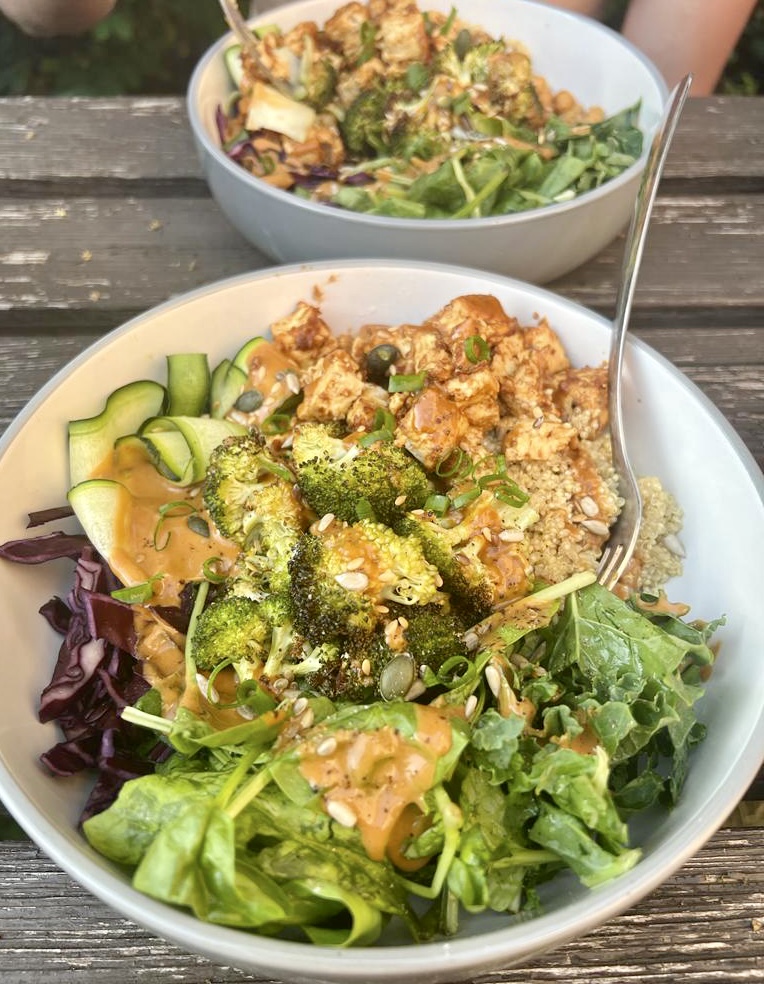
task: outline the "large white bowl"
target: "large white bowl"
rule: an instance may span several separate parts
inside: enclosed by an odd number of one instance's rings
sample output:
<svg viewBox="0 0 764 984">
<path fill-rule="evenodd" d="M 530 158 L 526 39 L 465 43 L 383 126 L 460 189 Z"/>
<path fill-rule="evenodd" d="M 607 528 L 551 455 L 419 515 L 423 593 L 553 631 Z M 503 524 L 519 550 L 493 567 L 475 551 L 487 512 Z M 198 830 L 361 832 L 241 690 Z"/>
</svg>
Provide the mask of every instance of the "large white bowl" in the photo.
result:
<svg viewBox="0 0 764 984">
<path fill-rule="evenodd" d="M 645 856 L 629 874 L 591 891 L 569 879 L 555 880 L 547 894 L 545 914 L 522 922 L 495 915 L 468 919 L 456 939 L 419 945 L 387 945 L 344 952 L 272 939 L 201 923 L 189 915 L 137 893 L 121 870 L 94 853 L 74 827 L 86 794 L 85 781 L 52 779 L 36 760 L 57 738 L 56 729 L 36 722 L 37 696 L 51 673 L 59 641 L 36 611 L 49 596 L 67 592 L 72 565 L 66 561 L 30 568 L 0 562 L 0 676 L 0 798 L 42 850 L 95 895 L 156 934 L 227 965 L 297 982 L 452 982 L 528 958 L 582 934 L 634 904 L 694 854 L 737 804 L 764 758 L 764 675 L 759 664 L 764 627 L 762 567 L 754 544 L 764 543 L 764 480 L 746 449 L 720 414 L 682 374 L 645 345 L 633 340 L 627 350 L 628 384 L 625 403 L 629 442 L 639 472 L 659 475 L 685 509 L 686 573 L 671 586 L 671 597 L 691 603 L 693 616 L 708 619 L 726 613 L 728 624 L 719 631 L 720 656 L 699 711 L 710 735 L 694 754 L 687 783 L 676 810 L 647 817 L 632 831 Z M 541 288 L 463 268 L 391 261 L 359 261 L 278 268 L 214 284 L 164 304 L 104 337 L 53 378 L 19 416 L 0 443 L 0 541 L 25 536 L 26 512 L 62 504 L 67 488 L 66 421 L 96 412 L 110 390 L 135 378 L 164 378 L 166 352 L 207 350 L 213 360 L 229 355 L 245 340 L 290 311 L 296 301 L 320 299 L 325 319 L 337 330 L 349 330 L 365 322 L 418 322 L 461 293 L 492 293 L 524 323 L 543 313 L 560 334 L 575 364 L 600 363 L 607 355 L 611 325 L 600 317 Z"/>
<path fill-rule="evenodd" d="M 607 184 L 570 202 L 501 217 L 463 220 L 405 219 L 363 215 L 306 201 L 257 179 L 227 157 L 221 148 L 215 121 L 215 109 L 226 102 L 232 86 L 223 60 L 223 49 L 234 40 L 230 34 L 211 47 L 195 69 L 189 85 L 187 104 L 192 132 L 210 191 L 227 218 L 249 241 L 271 257 L 282 262 L 336 258 L 382 257 L 418 259 L 470 265 L 543 284 L 577 267 L 601 251 L 623 229 L 631 213 L 648 146 L 661 115 L 667 89 L 658 71 L 639 51 L 614 32 L 595 21 L 530 0 L 456 0 L 460 17 L 493 33 L 524 42 L 530 51 L 535 72 L 547 78 L 553 89 L 568 89 L 585 105 L 600 105 L 609 115 L 641 101 L 640 124 L 645 134 L 645 152 L 635 164 Z M 286 30 L 307 19 L 322 24 L 340 5 L 342 0 L 302 0 L 260 15 L 259 23 L 277 23 Z M 454 0 L 420 0 L 419 8 L 449 12 Z"/>
</svg>

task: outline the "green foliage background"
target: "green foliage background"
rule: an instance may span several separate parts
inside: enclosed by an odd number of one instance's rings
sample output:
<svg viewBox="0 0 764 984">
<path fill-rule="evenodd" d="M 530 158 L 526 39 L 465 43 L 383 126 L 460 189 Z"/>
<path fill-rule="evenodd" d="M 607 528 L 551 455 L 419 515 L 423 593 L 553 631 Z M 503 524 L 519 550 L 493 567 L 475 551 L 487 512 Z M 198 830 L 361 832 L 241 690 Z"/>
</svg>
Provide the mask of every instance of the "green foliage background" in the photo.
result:
<svg viewBox="0 0 764 984">
<path fill-rule="evenodd" d="M 29 38 L 0 15 L 0 96 L 37 95 L 141 95 L 179 94 L 184 92 L 193 66 L 203 51 L 227 29 L 219 7 L 214 0 L 121 0 L 114 12 L 91 31 L 81 37 L 40 40 Z M 764 93 L 764 0 L 760 0 L 720 83 L 719 92 L 751 95 Z M 607 19 L 614 27 L 618 24 L 627 0 L 611 0 Z"/>
</svg>

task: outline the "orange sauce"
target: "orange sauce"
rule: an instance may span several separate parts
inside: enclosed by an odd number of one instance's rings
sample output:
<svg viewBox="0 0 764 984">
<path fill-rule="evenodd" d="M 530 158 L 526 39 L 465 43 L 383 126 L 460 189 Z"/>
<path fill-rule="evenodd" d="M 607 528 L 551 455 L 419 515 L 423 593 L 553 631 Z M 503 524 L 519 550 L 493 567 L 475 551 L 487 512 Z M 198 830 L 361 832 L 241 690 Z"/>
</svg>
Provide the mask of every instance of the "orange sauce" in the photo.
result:
<svg viewBox="0 0 764 984">
<path fill-rule="evenodd" d="M 121 484 L 129 494 L 124 497 L 124 506 L 116 519 L 115 544 L 109 563 L 118 578 L 126 585 L 139 584 L 157 575 L 164 575 L 154 583 L 154 604 L 177 605 L 182 588 L 188 581 L 201 581 L 205 562 L 220 557 L 223 571 L 233 566 L 239 551 L 238 546 L 220 536 L 204 510 L 200 485 L 186 488 L 175 485 L 157 471 L 148 453 L 136 442 L 124 442 L 94 471 L 93 478 L 113 480 Z M 188 526 L 188 519 L 192 514 L 206 520 L 209 527 L 209 536 L 200 535 Z M 172 502 L 183 503 L 161 518 L 160 508 Z"/>
<path fill-rule="evenodd" d="M 329 754 L 318 754 L 327 735 L 316 738 L 302 747 L 300 769 L 303 776 L 315 788 L 322 791 L 326 810 L 331 814 L 334 805 L 354 818 L 367 854 L 374 860 L 382 860 L 389 851 L 399 857 L 401 842 L 413 814 L 403 815 L 411 805 L 421 806 L 425 792 L 432 786 L 438 761 L 451 747 L 451 731 L 448 712 L 429 706 L 416 706 L 417 730 L 414 737 L 407 738 L 389 726 L 370 732 L 342 731 L 330 732 L 337 744 Z"/>
</svg>

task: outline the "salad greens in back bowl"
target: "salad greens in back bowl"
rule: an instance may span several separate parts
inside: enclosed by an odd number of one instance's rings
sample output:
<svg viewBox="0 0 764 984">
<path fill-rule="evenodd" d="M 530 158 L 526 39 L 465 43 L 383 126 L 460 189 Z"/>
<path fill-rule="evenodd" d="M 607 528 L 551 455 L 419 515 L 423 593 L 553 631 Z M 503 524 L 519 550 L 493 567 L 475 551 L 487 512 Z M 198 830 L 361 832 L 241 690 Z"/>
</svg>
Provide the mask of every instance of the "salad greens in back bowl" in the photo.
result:
<svg viewBox="0 0 764 984">
<path fill-rule="evenodd" d="M 726 816 L 758 766 L 762 752 L 761 686 L 754 670 L 756 563 L 705 522 L 721 494 L 752 535 L 762 532 L 761 478 L 723 420 L 676 371 L 643 345 L 631 344 L 626 413 L 634 455 L 662 531 L 644 540 L 638 569 L 617 598 L 593 584 L 592 567 L 614 509 L 602 444 L 598 376 L 608 345 L 608 323 L 551 293 L 491 275 L 434 265 L 359 262 L 274 270 L 213 286 L 165 305 L 102 340 L 56 379 L 10 430 L 0 460 L 4 555 L 0 576 L 9 603 L 3 648 L 29 653 L 2 699 L 3 720 L 15 736 L 2 747 L 2 799 L 51 856 L 123 913 L 192 949 L 243 968 L 296 980 L 443 980 L 511 963 L 586 931 L 646 893 L 690 855 Z M 70 770 L 88 727 L 99 735 L 99 782 L 47 774 Z M 24 528 L 27 515 L 63 502 L 67 494 L 80 522 L 58 520 L 39 537 Z M 726 486 L 692 482 L 690 463 L 700 456 Z M 569 508 L 566 537 L 554 532 L 562 494 Z M 31 443 L 46 449 L 38 464 L 18 465 Z M 666 430 L 665 416 L 682 423 L 682 445 Z M 83 718 L 83 702 L 93 696 L 102 712 Z M 426 426 L 434 400 L 442 426 Z M 740 574 L 728 586 L 719 566 Z M 559 474 L 544 484 L 550 460 Z"/>
<path fill-rule="evenodd" d="M 268 12 L 255 23 L 251 48 L 229 35 L 210 50 L 197 67 L 187 92 L 190 123 L 211 191 L 230 221 L 254 244 L 278 260 L 377 255 L 464 262 L 543 283 L 589 259 L 612 240 L 628 220 L 645 154 L 667 90 L 655 68 L 620 36 L 593 21 L 527 0 L 497 4 L 474 0 L 461 4 L 341 4 L 311 0 Z"/>
</svg>

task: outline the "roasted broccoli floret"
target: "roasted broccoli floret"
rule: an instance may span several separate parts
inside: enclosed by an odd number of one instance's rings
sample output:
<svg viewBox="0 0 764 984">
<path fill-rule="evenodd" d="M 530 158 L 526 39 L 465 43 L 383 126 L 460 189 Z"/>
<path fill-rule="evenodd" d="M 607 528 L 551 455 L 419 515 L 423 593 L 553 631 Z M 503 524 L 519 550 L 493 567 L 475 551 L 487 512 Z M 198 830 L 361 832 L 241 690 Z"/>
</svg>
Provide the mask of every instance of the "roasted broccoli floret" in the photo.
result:
<svg viewBox="0 0 764 984">
<path fill-rule="evenodd" d="M 287 567 L 289 555 L 304 527 L 303 509 L 294 494 L 294 479 L 288 467 L 270 454 L 261 438 L 252 433 L 229 439 L 213 451 L 204 486 L 204 501 L 213 521 L 222 534 L 236 541 L 242 548 L 230 586 L 233 593 L 257 600 L 270 593 L 287 591 L 289 586 Z"/>
<path fill-rule="evenodd" d="M 271 484 L 283 483 L 287 489 L 291 488 L 291 475 L 286 465 L 274 459 L 267 449 L 264 440 L 253 432 L 227 439 L 212 452 L 204 483 L 203 495 L 205 505 L 218 530 L 225 536 L 243 545 L 246 543 L 252 526 L 269 505 L 267 498 L 258 503 L 258 496 Z M 286 496 L 278 502 L 278 509 L 286 507 L 290 516 L 299 517 L 298 503 L 290 504 Z M 268 491 L 267 496 L 273 495 L 273 491 Z"/>
<path fill-rule="evenodd" d="M 330 426 L 317 423 L 302 424 L 295 432 L 292 451 L 298 486 L 305 500 L 320 517 L 330 513 L 348 523 L 358 519 L 359 504 L 368 503 L 374 518 L 390 526 L 408 510 L 421 508 L 431 491 L 431 484 L 422 466 L 404 449 L 380 440 L 364 449 L 358 443 L 342 440 Z"/>
<path fill-rule="evenodd" d="M 297 631 L 311 643 L 317 645 L 340 638 L 371 634 L 378 622 L 379 615 L 370 596 L 359 590 L 350 590 L 342 585 L 342 575 L 348 573 L 346 560 L 342 556 L 327 549 L 322 537 L 306 532 L 297 542 L 289 562 L 289 570 Z M 345 583 L 355 583 L 346 579 Z"/>
<path fill-rule="evenodd" d="M 340 125 L 340 131 L 346 148 L 351 157 L 360 158 L 381 155 L 387 153 L 386 114 L 389 103 L 389 96 L 384 87 L 380 85 L 365 89 L 350 104 Z"/>
<path fill-rule="evenodd" d="M 488 615 L 492 609 L 494 596 L 493 587 L 484 565 L 475 557 L 469 557 L 459 546 L 458 541 L 447 528 L 441 525 L 433 514 L 426 513 L 420 516 L 410 514 L 396 525 L 397 532 L 401 535 L 418 541 L 427 560 L 438 569 L 442 579 L 444 591 L 448 594 L 455 609 L 462 613 L 468 622 L 473 624 Z"/>
<path fill-rule="evenodd" d="M 390 152 L 393 156 L 407 160 L 418 158 L 422 160 L 430 160 L 447 151 L 450 145 L 447 136 L 431 128 L 422 127 L 416 120 L 402 120 L 400 124 L 396 125 L 393 129 L 390 136 Z"/>
<path fill-rule="evenodd" d="M 401 609 L 391 605 L 390 617 L 402 617 L 404 648 L 411 654 L 417 667 L 425 665 L 435 673 L 448 660 L 454 657 L 466 656 L 468 651 L 462 637 L 469 626 L 466 619 L 453 611 L 445 609 L 442 604 L 431 604 Z"/>
<path fill-rule="evenodd" d="M 337 84 L 337 73 L 335 67 L 329 59 L 324 58 L 313 62 L 302 73 L 301 83 L 298 93 L 298 98 L 319 112 L 327 107 L 335 95 Z"/>
<path fill-rule="evenodd" d="M 270 635 L 270 625 L 257 603 L 249 599 L 227 595 L 211 602 L 199 616 L 191 642 L 191 656 L 198 670 L 209 671 L 224 662 L 238 663 L 243 662 L 257 664 L 267 650 L 267 645 Z"/>
<path fill-rule="evenodd" d="M 296 670 L 306 687 L 335 701 L 348 701 L 363 703 L 378 699 L 378 679 L 382 668 L 395 654 L 389 650 L 380 631 L 370 636 L 341 645 L 337 643 L 327 643 L 310 648 L 303 663 Z"/>
<path fill-rule="evenodd" d="M 487 486 L 462 509 L 454 509 L 442 518 L 431 513 L 409 514 L 396 524 L 395 530 L 403 536 L 418 539 L 427 560 L 437 567 L 455 610 L 473 624 L 486 616 L 496 604 L 530 591 L 529 569 L 522 542 L 524 530 L 538 519 L 538 514 L 526 503 L 513 505 L 497 496 L 497 490 Z M 461 487 L 457 487 L 450 492 L 458 500 Z M 510 485 L 502 486 L 500 478 L 498 491 L 506 492 Z"/>
<path fill-rule="evenodd" d="M 394 602 L 404 606 L 428 604 L 440 597 L 440 577 L 436 568 L 426 560 L 418 542 L 404 540 L 383 524 L 366 519 L 351 526 L 335 520 L 320 532 L 304 534 L 297 543 L 289 564 L 297 630 L 312 643 L 353 639 L 370 635 L 385 615 L 387 602 Z"/>
</svg>

